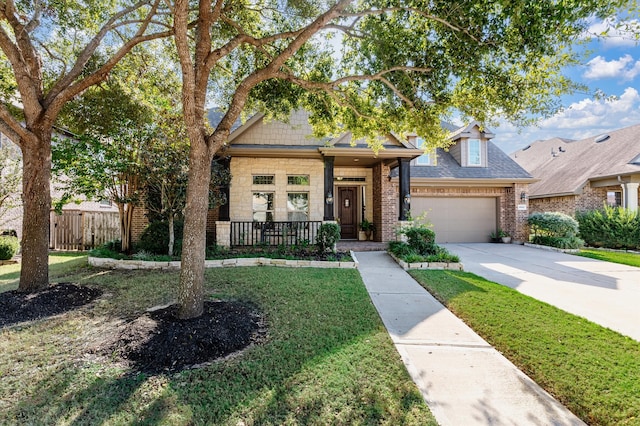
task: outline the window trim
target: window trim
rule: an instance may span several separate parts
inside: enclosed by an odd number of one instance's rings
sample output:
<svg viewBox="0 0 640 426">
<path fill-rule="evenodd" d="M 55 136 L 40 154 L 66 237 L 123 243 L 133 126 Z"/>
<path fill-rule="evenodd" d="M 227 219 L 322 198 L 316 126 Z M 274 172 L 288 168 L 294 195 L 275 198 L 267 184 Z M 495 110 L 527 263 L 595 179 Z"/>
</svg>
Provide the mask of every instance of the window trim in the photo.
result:
<svg viewBox="0 0 640 426">
<path fill-rule="evenodd" d="M 472 138 L 467 139 L 467 166 L 476 167 L 482 167 L 482 142 L 480 139 Z M 472 157 L 472 145 L 475 145 L 477 142 L 478 151 L 477 156 L 478 162 L 476 163 L 471 161 Z"/>
</svg>

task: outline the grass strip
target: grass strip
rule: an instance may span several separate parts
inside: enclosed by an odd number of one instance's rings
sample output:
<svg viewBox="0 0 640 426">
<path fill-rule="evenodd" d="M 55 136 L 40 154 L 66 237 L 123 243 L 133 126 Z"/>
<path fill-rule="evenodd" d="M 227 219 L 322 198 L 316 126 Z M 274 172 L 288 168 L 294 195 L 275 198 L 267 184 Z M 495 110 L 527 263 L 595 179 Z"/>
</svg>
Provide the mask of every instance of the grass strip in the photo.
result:
<svg viewBox="0 0 640 426">
<path fill-rule="evenodd" d="M 49 319 L 0 329 L 0 424 L 143 424 L 164 425 L 201 424 L 222 425 L 339 424 L 436 425 L 435 421 L 401 361 L 368 296 L 356 270 L 297 268 L 248 267 L 210 270 L 206 272 L 207 297 L 246 301 L 256 304 L 266 317 L 269 333 L 267 342 L 253 347 L 241 354 L 199 369 L 168 375 L 149 376 L 131 373 L 111 359 L 97 359 L 86 353 L 87 343 L 149 307 L 175 300 L 179 273 L 154 271 L 108 271 L 90 268 L 75 270 L 69 278 L 78 283 L 102 288 L 104 295 L 94 306 Z"/>
<path fill-rule="evenodd" d="M 632 339 L 522 294 L 512 289 L 489 281 L 470 273 L 447 271 L 415 271 L 410 272 L 425 288 L 499 351 L 589 425 L 640 425 L 640 343 Z"/>
<path fill-rule="evenodd" d="M 600 260 L 616 263 L 637 267 L 640 267 L 640 254 L 628 252 L 617 252 L 601 250 L 583 249 L 579 252 L 574 254 L 584 257 Z"/>
</svg>

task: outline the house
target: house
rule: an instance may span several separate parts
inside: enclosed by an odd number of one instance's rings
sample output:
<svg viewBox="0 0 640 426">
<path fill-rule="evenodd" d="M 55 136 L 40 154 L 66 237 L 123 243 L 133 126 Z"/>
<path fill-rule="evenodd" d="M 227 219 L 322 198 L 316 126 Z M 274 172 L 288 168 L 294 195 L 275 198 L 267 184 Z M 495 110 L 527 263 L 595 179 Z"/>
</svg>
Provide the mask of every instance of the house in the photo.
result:
<svg viewBox="0 0 640 426">
<path fill-rule="evenodd" d="M 224 246 L 232 245 L 273 244 L 304 240 L 313 241 L 321 222 L 335 221 L 341 224 L 341 239 L 357 239 L 359 225 L 364 219 L 373 222 L 376 228 L 375 241 L 394 241 L 396 227 L 411 216 L 416 217 L 427 211 L 427 218 L 433 223 L 440 242 L 488 242 L 490 234 L 500 228 L 509 232 L 518 240 L 526 240 L 527 188 L 534 179 L 490 141 L 494 134 L 474 122 L 451 133 L 453 144 L 448 150 L 441 149 L 425 154 L 417 134 L 404 138 L 387 134 L 383 139 L 383 149 L 375 153 L 362 141 L 353 140 L 349 131 L 333 139 L 314 138 L 305 112 L 297 112 L 291 116 L 289 123 L 267 120 L 261 115 L 256 115 L 231 133 L 224 155 L 232 176 L 227 204 L 208 213 L 208 239 Z"/>
<path fill-rule="evenodd" d="M 555 138 L 536 142 L 511 154 L 512 158 L 539 181 L 529 186 L 529 202 L 531 212 L 541 212 L 558 211 L 573 216 L 577 212 L 601 208 L 605 203 L 612 206 L 621 206 L 636 210 L 638 206 L 638 190 L 640 183 L 640 124 L 579 140 Z"/>
<path fill-rule="evenodd" d="M 450 128 L 452 145 L 447 149 L 438 148 L 433 152 L 426 152 L 410 162 L 411 186 L 411 214 L 415 218 L 426 214 L 426 219 L 433 224 L 437 242 L 488 242 L 491 234 L 500 229 L 506 231 L 517 241 L 527 241 L 528 237 L 526 225 L 528 214 L 527 195 L 529 185 L 536 180 L 492 142 L 494 135 L 489 129 L 482 127 L 477 121 L 457 129 Z M 408 140 L 414 145 L 420 147 L 423 142 L 418 135 L 409 135 Z"/>
</svg>

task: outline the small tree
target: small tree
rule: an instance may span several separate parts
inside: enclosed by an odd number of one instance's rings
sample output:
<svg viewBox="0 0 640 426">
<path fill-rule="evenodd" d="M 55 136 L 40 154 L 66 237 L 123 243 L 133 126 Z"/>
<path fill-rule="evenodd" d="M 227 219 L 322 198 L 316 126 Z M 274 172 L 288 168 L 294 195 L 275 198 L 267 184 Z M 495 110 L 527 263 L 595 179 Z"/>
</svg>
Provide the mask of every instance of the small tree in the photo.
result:
<svg viewBox="0 0 640 426">
<path fill-rule="evenodd" d="M 100 135 L 87 135 L 77 138 L 59 138 L 53 148 L 54 167 L 52 171 L 62 179 L 61 189 L 65 192 L 62 198 L 56 202 L 56 209 L 60 209 L 76 195 L 82 195 L 90 199 L 108 199 L 117 204 L 119 212 L 121 229 L 122 252 L 131 251 L 131 234 L 133 214 L 142 197 L 141 177 L 145 153 L 144 148 L 156 134 L 156 129 L 151 126 L 146 126 L 141 128 L 125 126 L 119 133 L 110 136 Z"/>
<path fill-rule="evenodd" d="M 16 151 L 8 145 L 2 145 L 0 148 L 0 228 L 13 219 L 13 213 L 21 204 L 21 193 L 20 189 L 22 184 L 22 174 L 21 161 Z"/>
</svg>

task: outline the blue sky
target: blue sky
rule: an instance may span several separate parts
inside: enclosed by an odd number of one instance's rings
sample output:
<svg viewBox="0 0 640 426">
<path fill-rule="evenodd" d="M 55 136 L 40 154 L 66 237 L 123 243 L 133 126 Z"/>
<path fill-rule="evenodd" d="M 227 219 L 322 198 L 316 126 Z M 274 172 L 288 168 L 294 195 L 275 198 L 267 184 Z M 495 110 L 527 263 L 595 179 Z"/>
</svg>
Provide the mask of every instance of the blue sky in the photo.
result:
<svg viewBox="0 0 640 426">
<path fill-rule="evenodd" d="M 606 38 L 590 42 L 587 47 L 590 52 L 583 65 L 566 69 L 566 74 L 575 81 L 586 84 L 592 92 L 599 89 L 609 96 L 616 96 L 613 100 L 595 100 L 591 94 L 580 93 L 566 96 L 562 98 L 564 110 L 549 118 L 541 120 L 537 126 L 520 129 L 506 123 L 490 129 L 497 135 L 493 140 L 503 151 L 510 153 L 535 141 L 558 137 L 573 139 L 581 139 L 640 123 L 640 45 L 632 37 L 621 32 L 610 30 Z M 590 33 L 599 34 L 605 30 L 606 22 L 594 22 L 590 28 Z"/>
</svg>

